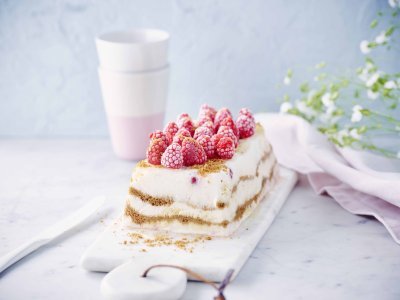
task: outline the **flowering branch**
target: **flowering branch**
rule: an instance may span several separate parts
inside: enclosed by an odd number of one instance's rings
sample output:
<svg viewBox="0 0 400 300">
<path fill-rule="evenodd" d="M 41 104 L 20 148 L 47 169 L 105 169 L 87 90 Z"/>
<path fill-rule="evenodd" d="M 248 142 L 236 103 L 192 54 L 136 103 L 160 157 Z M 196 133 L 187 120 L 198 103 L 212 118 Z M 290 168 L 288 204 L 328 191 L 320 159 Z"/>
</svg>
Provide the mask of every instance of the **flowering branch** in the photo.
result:
<svg viewBox="0 0 400 300">
<path fill-rule="evenodd" d="M 374 139 L 380 134 L 400 136 L 399 102 L 400 96 L 400 72 L 393 73 L 383 72 L 371 56 L 365 56 L 365 64 L 349 75 L 339 77 L 323 72 L 326 63 L 320 63 L 315 66 L 317 73 L 312 81 L 303 82 L 299 87 L 299 96 L 292 100 L 288 94 L 283 97 L 280 109 L 282 113 L 294 114 L 303 118 L 317 127 L 319 131 L 326 135 L 330 141 L 340 147 L 352 147 L 357 149 L 368 150 L 390 157 L 400 157 L 400 146 L 398 141 L 395 149 L 382 147 Z M 378 35 L 371 41 L 365 40 L 360 43 L 360 50 L 365 55 L 369 54 L 378 48 L 385 48 L 389 52 L 393 47 L 393 42 L 396 36 L 400 36 L 400 23 L 398 18 L 400 11 L 400 0 L 389 0 L 389 5 L 391 6 L 389 28 L 380 31 Z M 294 77 L 293 72 L 290 68 L 284 78 L 283 83 L 288 86 L 292 84 Z M 372 22 L 370 26 L 374 31 L 378 26 L 384 14 L 380 12 L 377 19 Z"/>
</svg>

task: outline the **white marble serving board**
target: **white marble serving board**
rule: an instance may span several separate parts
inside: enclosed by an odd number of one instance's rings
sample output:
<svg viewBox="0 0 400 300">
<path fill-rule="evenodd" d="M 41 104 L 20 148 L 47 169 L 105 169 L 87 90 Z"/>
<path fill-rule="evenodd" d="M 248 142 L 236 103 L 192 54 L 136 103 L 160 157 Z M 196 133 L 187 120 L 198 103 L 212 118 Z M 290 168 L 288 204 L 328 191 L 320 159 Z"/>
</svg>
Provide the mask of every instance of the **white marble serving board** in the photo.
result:
<svg viewBox="0 0 400 300">
<path fill-rule="evenodd" d="M 222 281 L 227 271 L 232 268 L 235 270 L 234 277 L 236 276 L 280 210 L 297 181 L 297 176 L 295 172 L 281 167 L 279 181 L 261 202 L 256 210 L 245 220 L 237 231 L 231 237 L 214 237 L 210 240 L 206 240 L 190 244 L 189 248 L 193 247 L 192 251 L 180 249 L 174 245 L 148 247 L 142 240 L 136 244 L 129 244 L 131 239 L 127 234 L 133 231 L 124 227 L 120 218 L 114 221 L 85 252 L 81 260 L 82 267 L 90 271 L 108 272 L 128 260 L 137 261 L 140 268 L 144 268 L 144 266 L 163 263 L 179 265 L 189 268 L 194 271 L 213 281 L 218 282 Z M 192 240 L 194 236 L 184 235 L 168 235 L 175 240 L 185 237 Z M 155 234 L 139 230 L 133 230 L 146 236 Z"/>
</svg>

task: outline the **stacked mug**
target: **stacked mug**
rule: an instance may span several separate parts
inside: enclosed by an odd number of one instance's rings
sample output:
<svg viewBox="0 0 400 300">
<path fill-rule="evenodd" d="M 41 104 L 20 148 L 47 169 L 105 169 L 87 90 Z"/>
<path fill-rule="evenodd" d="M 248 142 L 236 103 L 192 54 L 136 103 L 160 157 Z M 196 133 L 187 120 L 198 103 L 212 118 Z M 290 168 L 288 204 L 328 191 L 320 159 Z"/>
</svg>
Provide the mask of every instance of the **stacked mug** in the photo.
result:
<svg viewBox="0 0 400 300">
<path fill-rule="evenodd" d="M 137 160 L 144 158 L 149 139 L 149 133 L 162 127 L 164 118 L 168 89 L 169 68 L 168 61 L 168 50 L 169 34 L 165 31 L 154 29 L 133 29 L 135 30 L 109 32 L 96 37 L 96 43 L 100 65 L 98 69 L 100 82 L 112 144 L 115 154 L 122 159 Z"/>
</svg>

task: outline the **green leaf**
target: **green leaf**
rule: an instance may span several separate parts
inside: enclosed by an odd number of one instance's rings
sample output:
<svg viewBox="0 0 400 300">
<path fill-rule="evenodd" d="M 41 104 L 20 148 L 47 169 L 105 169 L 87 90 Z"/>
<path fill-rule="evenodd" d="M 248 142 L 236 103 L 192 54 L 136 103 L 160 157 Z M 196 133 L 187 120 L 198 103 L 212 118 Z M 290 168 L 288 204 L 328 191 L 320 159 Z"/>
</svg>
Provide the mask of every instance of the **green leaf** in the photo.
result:
<svg viewBox="0 0 400 300">
<path fill-rule="evenodd" d="M 359 126 L 358 133 L 361 134 L 362 134 L 366 132 L 367 131 L 367 127 L 365 125 L 360 127 Z"/>
<path fill-rule="evenodd" d="M 286 102 L 289 102 L 290 100 L 290 98 L 288 94 L 285 94 L 283 99 L 285 103 Z"/>
<path fill-rule="evenodd" d="M 378 25 L 378 21 L 376 19 L 372 21 L 370 25 L 370 28 L 374 28 Z"/>
<path fill-rule="evenodd" d="M 372 58 L 368 56 L 365 58 L 365 61 L 368 63 L 370 63 L 374 65 L 375 64 Z"/>
<path fill-rule="evenodd" d="M 291 77 L 292 79 L 293 73 L 292 69 L 288 69 L 287 74 L 287 75 L 290 79 Z"/>
<path fill-rule="evenodd" d="M 360 94 L 360 92 L 357 88 L 354 92 L 354 96 L 355 98 L 359 98 Z"/>
<path fill-rule="evenodd" d="M 339 95 L 338 91 L 334 91 L 336 92 L 333 92 L 331 96 L 332 100 L 336 100 L 339 96 Z"/>
<path fill-rule="evenodd" d="M 362 115 L 366 116 L 370 116 L 371 114 L 371 112 L 367 109 L 362 109 L 359 111 L 363 114 Z"/>
<path fill-rule="evenodd" d="M 385 33 L 386 36 L 391 36 L 393 33 L 395 29 L 394 25 L 393 27 L 392 25 Z"/>
<path fill-rule="evenodd" d="M 309 84 L 306 82 L 300 85 L 300 90 L 302 93 L 306 93 L 309 92 Z"/>
</svg>

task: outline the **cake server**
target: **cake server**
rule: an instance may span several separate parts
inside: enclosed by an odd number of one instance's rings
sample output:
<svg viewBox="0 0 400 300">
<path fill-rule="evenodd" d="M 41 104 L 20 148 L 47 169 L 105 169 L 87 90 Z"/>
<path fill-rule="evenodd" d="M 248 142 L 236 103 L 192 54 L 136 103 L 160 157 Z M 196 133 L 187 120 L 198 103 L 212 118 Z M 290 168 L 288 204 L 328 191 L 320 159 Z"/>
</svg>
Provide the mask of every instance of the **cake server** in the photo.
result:
<svg viewBox="0 0 400 300">
<path fill-rule="evenodd" d="M 0 273 L 2 272 L 10 266 L 24 257 L 42 246 L 47 244 L 70 230 L 76 227 L 93 215 L 103 204 L 105 200 L 105 197 L 97 197 L 81 208 L 74 213 L 45 230 L 35 237 L 31 239 L 14 250 L 0 257 Z"/>
</svg>

